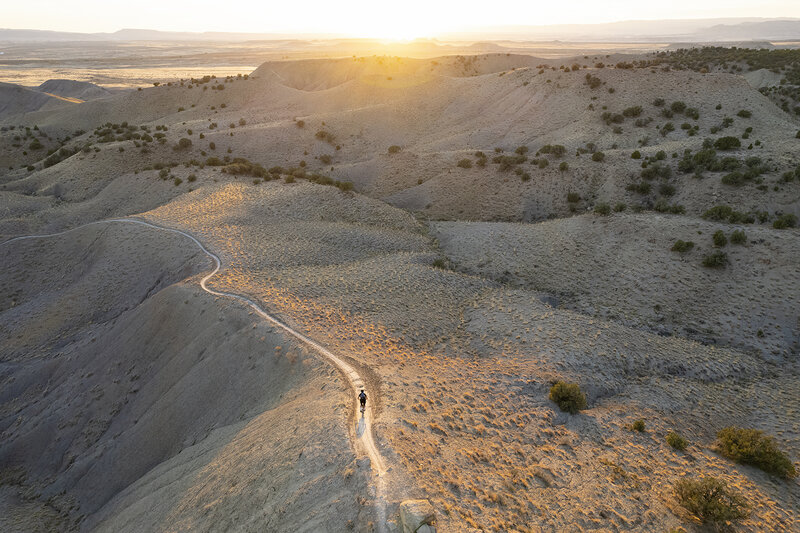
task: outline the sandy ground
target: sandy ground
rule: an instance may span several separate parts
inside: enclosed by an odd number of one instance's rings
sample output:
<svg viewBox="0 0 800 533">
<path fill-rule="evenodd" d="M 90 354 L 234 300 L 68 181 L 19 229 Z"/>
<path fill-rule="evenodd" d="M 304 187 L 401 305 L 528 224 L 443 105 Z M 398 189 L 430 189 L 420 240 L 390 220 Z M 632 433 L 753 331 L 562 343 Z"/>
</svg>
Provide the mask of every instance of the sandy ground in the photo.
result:
<svg viewBox="0 0 800 533">
<path fill-rule="evenodd" d="M 702 530 L 675 503 L 670 487 L 683 476 L 716 475 L 731 483 L 754 506 L 752 516 L 735 527 L 744 532 L 797 530 L 800 486 L 725 460 L 711 450 L 717 429 L 733 424 L 764 429 L 796 462 L 799 452 L 797 229 L 775 230 L 770 223 L 779 213 L 800 213 L 799 181 L 783 182 L 779 176 L 796 165 L 796 122 L 737 75 L 614 69 L 544 70 L 531 56 L 490 55 L 413 59 L 384 57 L 265 63 L 248 78 L 225 82 L 223 91 L 184 86 L 155 87 L 54 110 L 17 116 L 0 138 L 0 191 L 0 233 L 6 237 L 72 227 L 103 218 L 131 215 L 192 232 L 221 257 L 224 269 L 210 287 L 243 294 L 352 363 L 375 392 L 376 436 L 389 471 L 383 481 L 391 532 L 398 529 L 396 507 L 405 498 L 427 498 L 435 505 L 441 531 L 605 531 Z M 4 506 L 35 508 L 44 521 L 55 501 L 54 512 L 74 527 L 107 530 L 213 529 L 370 530 L 377 484 L 349 439 L 353 432 L 346 386 L 336 372 L 238 307 L 198 292 L 196 274 L 209 266 L 195 250 L 167 236 L 109 227 L 78 232 L 67 241 L 18 244 L 3 272 L 3 427 Z M 717 172 L 698 179 L 677 172 L 672 154 L 695 149 L 726 116 L 737 117 L 724 133 L 741 136 L 747 126 L 762 144 L 725 154 L 741 159 L 756 153 L 770 166 L 760 183 L 724 187 Z M 265 166 L 298 166 L 355 184 L 351 193 L 306 182 L 261 181 L 187 163 L 211 156 L 245 157 Z M 701 213 L 719 203 L 768 214 L 768 222 L 744 226 L 748 244 L 725 246 L 731 263 L 720 271 L 700 267 L 702 256 L 713 251 L 711 234 L 741 227 L 701 220 Z M 641 161 L 629 157 L 638 148 L 646 158 L 663 150 L 674 175 L 652 183 L 672 185 L 684 216 L 654 213 L 651 208 L 661 195 L 631 193 L 625 186 L 640 179 Z M 40 127 L 53 142 L 82 128 L 65 147 L 94 146 L 46 169 L 14 147 L 20 124 Z M 524 162 L 531 179 L 476 165 L 476 149 L 492 157 L 527 145 L 531 159 L 544 144 L 563 144 L 567 154 L 543 167 Z M 166 142 L 143 153 L 133 140 L 96 143 L 91 130 L 108 121 L 167 127 Z M 657 97 L 698 107 L 697 137 L 680 129 L 661 137 Z M 576 382 L 588 393 L 588 410 L 568 416 L 547 399 L 550 383 L 560 378 Z M 636 104 L 651 122 L 639 128 L 627 119 L 617 134 L 599 118 L 604 108 L 616 113 Z M 584 213 L 600 202 L 626 203 L 626 212 L 605 217 Z M 677 430 L 691 442 L 686 453 L 674 452 L 663 440 L 668 430 Z M 602 163 L 575 152 L 591 141 L 607 155 Z M 682 256 L 669 250 L 675 239 L 694 240 L 696 249 Z M 606 83 L 594 92 L 584 82 L 588 71 Z M 183 136 L 194 142 L 186 153 L 171 148 Z M 61 439 L 43 449 L 42 427 Z M 632 433 L 626 425 L 644 418 L 647 431 Z M 167 181 L 152 165 L 173 163 Z M 316 138 L 318 130 L 332 133 L 332 143 Z M 77 398 L 56 411 L 54 399 Z M 573 213 L 566 193 L 580 194 Z M 463 158 L 472 159 L 472 169 L 455 166 Z M 274 431 L 292 422 L 296 432 Z"/>
</svg>

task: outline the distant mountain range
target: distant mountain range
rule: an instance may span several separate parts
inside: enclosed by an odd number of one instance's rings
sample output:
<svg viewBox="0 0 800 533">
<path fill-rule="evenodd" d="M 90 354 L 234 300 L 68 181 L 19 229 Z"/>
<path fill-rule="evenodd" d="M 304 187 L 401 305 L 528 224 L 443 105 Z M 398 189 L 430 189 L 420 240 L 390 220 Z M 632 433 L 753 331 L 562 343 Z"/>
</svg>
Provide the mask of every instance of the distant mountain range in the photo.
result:
<svg viewBox="0 0 800 533">
<path fill-rule="evenodd" d="M 753 18 L 717 18 L 706 19 L 623 21 L 614 23 L 537 26 L 504 26 L 480 28 L 443 34 L 436 37 L 446 40 L 472 41 L 479 40 L 551 40 L 574 41 L 679 41 L 684 42 L 765 41 L 800 40 L 800 18 L 765 19 Z M 171 32 L 143 29 L 124 29 L 111 33 L 77 33 L 22 29 L 0 29 L 0 42 L 41 41 L 229 41 L 321 39 L 347 38 L 339 34 L 278 34 L 274 33 L 188 32 Z"/>
</svg>

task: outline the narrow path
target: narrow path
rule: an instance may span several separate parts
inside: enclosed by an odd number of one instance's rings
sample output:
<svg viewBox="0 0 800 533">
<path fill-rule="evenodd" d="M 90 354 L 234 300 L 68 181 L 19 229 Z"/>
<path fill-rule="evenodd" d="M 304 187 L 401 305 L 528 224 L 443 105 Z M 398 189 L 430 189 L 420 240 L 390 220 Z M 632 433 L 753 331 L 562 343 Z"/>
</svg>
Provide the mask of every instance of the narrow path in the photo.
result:
<svg viewBox="0 0 800 533">
<path fill-rule="evenodd" d="M 217 255 L 207 249 L 197 238 L 186 232 L 136 219 L 126 219 L 122 218 L 93 222 L 57 233 L 16 237 L 0 243 L 0 246 L 18 241 L 41 238 L 57 237 L 89 226 L 108 223 L 132 223 L 185 236 L 195 243 L 202 251 L 214 261 L 215 265 L 214 269 L 201 279 L 200 288 L 213 295 L 232 298 L 242 302 L 253 309 L 261 317 L 276 327 L 310 347 L 335 366 L 345 375 L 353 391 L 353 407 L 357 424 L 356 442 L 370 458 L 370 464 L 377 477 L 376 484 L 377 493 L 375 499 L 379 525 L 379 531 L 385 531 L 386 517 L 383 499 L 384 485 L 382 476 L 386 473 L 385 463 L 376 446 L 372 432 L 372 422 L 373 418 L 372 403 L 368 402 L 366 412 L 359 418 L 356 408 L 356 393 L 363 388 L 370 394 L 365 382 L 355 369 L 349 364 L 318 343 L 270 315 L 253 301 L 242 295 L 214 290 L 207 286 L 208 281 L 218 273 L 221 268 L 221 260 Z"/>
</svg>

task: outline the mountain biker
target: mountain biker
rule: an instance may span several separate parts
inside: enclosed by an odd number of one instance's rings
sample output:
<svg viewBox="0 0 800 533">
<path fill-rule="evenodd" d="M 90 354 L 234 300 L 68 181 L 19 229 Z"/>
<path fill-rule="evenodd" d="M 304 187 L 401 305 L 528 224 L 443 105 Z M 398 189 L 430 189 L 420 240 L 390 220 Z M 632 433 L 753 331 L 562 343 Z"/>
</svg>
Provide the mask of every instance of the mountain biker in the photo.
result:
<svg viewBox="0 0 800 533">
<path fill-rule="evenodd" d="M 361 391 L 358 397 L 361 407 L 361 411 L 364 412 L 367 399 L 367 395 L 365 393 L 364 389 L 361 389 Z"/>
</svg>

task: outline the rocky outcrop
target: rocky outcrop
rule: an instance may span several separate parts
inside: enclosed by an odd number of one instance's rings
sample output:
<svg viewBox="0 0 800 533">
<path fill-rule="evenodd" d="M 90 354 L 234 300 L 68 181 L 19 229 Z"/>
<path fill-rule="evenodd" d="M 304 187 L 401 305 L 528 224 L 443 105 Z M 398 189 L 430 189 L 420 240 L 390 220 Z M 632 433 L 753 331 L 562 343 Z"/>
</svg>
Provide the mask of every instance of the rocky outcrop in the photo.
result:
<svg viewBox="0 0 800 533">
<path fill-rule="evenodd" d="M 403 533 L 435 533 L 435 513 L 431 504 L 426 500 L 406 500 L 400 504 L 400 518 Z"/>
</svg>

